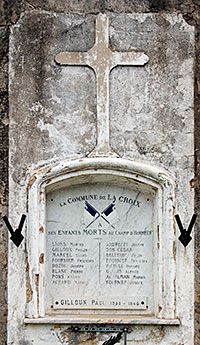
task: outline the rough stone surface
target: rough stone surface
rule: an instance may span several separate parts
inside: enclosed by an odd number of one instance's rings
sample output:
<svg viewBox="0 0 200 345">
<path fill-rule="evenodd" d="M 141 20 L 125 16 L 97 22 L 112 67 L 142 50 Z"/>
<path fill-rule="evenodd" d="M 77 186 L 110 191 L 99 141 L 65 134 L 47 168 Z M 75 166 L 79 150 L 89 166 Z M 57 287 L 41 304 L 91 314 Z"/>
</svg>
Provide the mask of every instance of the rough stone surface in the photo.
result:
<svg viewBox="0 0 200 345">
<path fill-rule="evenodd" d="M 96 14 L 100 12 L 116 12 L 120 13 L 125 12 L 160 12 L 164 11 L 177 12 L 182 13 L 194 17 L 198 14 L 199 6 L 198 0 L 187 0 L 183 1 L 179 0 L 172 0 L 168 1 L 164 0 L 144 0 L 142 1 L 138 0 L 134 1 L 130 0 L 89 0 L 91 1 L 83 0 L 60 0 L 59 2 L 55 0 L 51 0 L 45 1 L 39 0 L 35 1 L 35 0 L 24 1 L 20 0 L 14 1 L 15 0 L 9 1 L 4 0 L 1 4 L 1 8 L 0 9 L 2 13 L 1 18 L 2 24 L 13 24 L 19 17 L 21 12 L 28 11 L 36 9 L 41 10 L 56 12 L 85 13 L 89 13 Z"/>
<path fill-rule="evenodd" d="M 58 14 L 35 10 L 30 13 L 26 12 L 11 30 L 10 47 L 10 107 L 9 158 L 10 166 L 9 175 L 10 197 L 9 203 L 10 219 L 13 224 L 18 224 L 21 212 L 27 208 L 27 186 L 32 174 L 50 164 L 55 164 L 65 159 L 86 157 L 96 145 L 96 113 L 95 78 L 87 67 L 58 66 L 55 62 L 55 57 L 59 51 L 85 51 L 91 48 L 94 43 L 94 23 L 95 15 Z M 115 152 L 121 156 L 140 162 L 145 162 L 149 167 L 164 168 L 171 174 L 176 188 L 176 199 L 175 212 L 184 214 L 183 222 L 189 219 L 194 207 L 189 202 L 193 195 L 189 182 L 193 177 L 193 77 L 194 31 L 184 20 L 181 15 L 139 14 L 110 14 L 110 46 L 119 51 L 131 50 L 144 51 L 149 57 L 149 63 L 140 67 L 122 67 L 114 69 L 110 76 L 110 143 Z M 9 271 L 9 333 L 8 344 L 18 344 L 20 340 L 27 341 L 33 337 L 38 345 L 54 340 L 50 325 L 48 340 L 38 334 L 43 326 L 37 326 L 36 337 L 34 330 L 36 326 L 28 325 L 25 332 L 20 330 L 26 306 L 25 293 L 26 289 L 25 276 L 25 249 L 27 244 L 30 262 L 30 285 L 34 295 L 42 296 L 42 289 L 39 284 L 39 269 L 33 263 L 37 250 L 31 239 L 31 223 L 33 200 L 30 196 L 29 205 L 29 225 L 27 233 L 28 242 L 24 241 L 18 250 L 10 242 Z M 165 318 L 179 317 L 181 321 L 180 329 L 164 327 L 164 332 L 159 336 L 161 345 L 173 345 L 178 341 L 189 341 L 193 336 L 193 272 L 190 268 L 193 262 L 193 246 L 188 246 L 186 253 L 180 243 L 174 243 L 174 253 L 171 245 L 169 252 L 165 244 L 161 261 L 172 257 L 169 272 L 173 272 L 173 267 L 177 259 L 176 284 L 173 279 L 164 280 L 163 287 L 169 296 L 176 289 L 176 315 L 173 308 Z M 144 336 L 130 334 L 130 341 L 134 344 L 138 341 L 153 345 L 160 326 L 155 326 L 145 340 Z M 30 303 L 27 307 L 31 316 L 35 315 Z M 185 267 L 185 284 L 182 279 L 182 267 Z M 172 297 L 168 300 L 160 305 L 174 303 Z M 171 220 L 172 206 L 166 218 Z M 174 197 L 168 194 L 167 200 Z M 174 228 L 170 225 L 169 232 Z M 149 325 L 145 330 L 148 334 Z M 171 43 L 173 37 L 177 38 Z M 40 196 L 42 202 L 42 192 Z"/>
<path fill-rule="evenodd" d="M 12 91 L 10 106 L 10 111 L 16 114 L 13 135 L 11 141 L 17 143 L 13 162 L 11 154 L 12 164 L 16 165 L 18 161 L 22 162 L 21 176 L 17 175 L 13 178 L 20 182 L 26 173 L 30 159 L 36 163 L 48 160 L 58 160 L 68 156 L 76 156 L 84 151 L 87 155 L 95 145 L 95 99 L 94 74 L 89 68 L 85 69 L 72 67 L 59 67 L 54 60 L 57 53 L 63 49 L 84 51 L 90 49 L 94 42 L 94 20 L 93 16 L 83 17 L 76 15 L 68 15 L 66 23 L 66 17 L 35 12 L 30 16 L 25 14 L 13 29 L 13 35 L 17 38 L 11 44 L 11 57 L 10 84 Z M 26 128 L 26 134 L 21 135 L 22 128 Z M 84 32 L 87 32 L 87 40 L 83 39 Z M 52 151 L 52 147 L 57 147 L 56 151 Z M 18 87 L 19 83 L 21 86 L 20 93 Z M 19 40 L 23 44 L 18 44 Z M 83 125 L 87 123 L 87 128 Z M 33 145 L 28 145 L 29 141 Z"/>
<path fill-rule="evenodd" d="M 88 11 L 94 13 L 101 11 L 135 12 L 163 12 L 161 11 L 183 13 L 186 19 L 192 24 L 196 26 L 196 55 L 195 78 L 195 174 L 195 178 L 191 183 L 192 188 L 195 188 L 195 201 L 196 213 L 199 214 L 200 204 L 199 170 L 200 158 L 200 120 L 200 60 L 200 36 L 199 32 L 200 24 L 200 6 L 198 0 L 170 1 L 123 1 L 65 1 L 19 1 L 2 1 L 0 2 L 1 20 L 1 25 L 6 26 L 1 28 L 1 51 L 4 57 L 2 60 L 3 73 L 0 77 L 0 83 L 1 91 L 4 100 L 1 104 L 1 131 L 3 139 L 1 145 L 1 165 L 3 173 L 1 176 L 1 203 L 3 207 L 1 211 L 3 216 L 7 213 L 8 195 L 8 177 L 7 173 L 8 169 L 7 157 L 8 143 L 8 126 L 7 111 L 8 107 L 7 86 L 8 77 L 7 72 L 8 39 L 9 33 L 6 27 L 15 23 L 19 18 L 21 12 L 37 9 L 44 9 L 50 11 L 77 12 L 88 13 Z M 195 344 L 200 345 L 200 257 L 199 253 L 200 233 L 200 224 L 198 219 L 195 229 L 195 275 L 196 279 L 195 288 Z M 1 280 L 3 287 L 0 291 L 0 297 L 2 312 L 0 318 L 1 322 L 0 333 L 0 345 L 6 345 L 6 309 L 7 311 L 5 292 L 6 282 L 6 278 Z M 0 272 L 1 276 L 4 274 L 6 265 L 7 237 L 7 229 L 1 225 L 1 235 L 3 239 L 1 246 Z M 60 330 L 63 338 L 65 333 L 64 330 Z M 21 344 L 31 343 L 31 338 L 29 343 L 22 341 Z M 56 331 L 59 332 L 59 327 Z M 160 341 L 158 335 L 158 342 Z"/>
<path fill-rule="evenodd" d="M 7 72 L 8 66 L 8 45 L 9 29 L 5 27 L 1 27 L 0 30 L 1 39 L 0 50 L 1 61 L 0 66 L 0 98 L 1 102 L 0 113 L 0 135 L 1 139 L 0 144 L 0 174 L 1 178 L 0 191 L 0 217 L 1 217 L 7 214 L 8 198 L 8 155 L 8 101 L 7 97 L 8 87 L 8 76 Z M 7 231 L 0 221 L 0 274 L 1 278 L 0 283 L 0 343 L 6 344 L 6 331 L 7 309 Z"/>
<path fill-rule="evenodd" d="M 133 15 L 120 15 L 111 19 L 111 44 L 113 48 L 123 50 L 137 49 L 149 54 L 149 63 L 143 68 L 124 67 L 113 69 L 111 77 L 111 103 L 110 107 L 111 135 L 111 146 L 122 156 L 127 156 L 134 159 L 147 159 L 175 171 L 178 177 L 180 168 L 188 171 L 193 159 L 190 154 L 192 147 L 187 146 L 183 159 L 183 142 L 189 133 L 188 120 L 193 110 L 190 104 L 190 100 L 193 95 L 193 89 L 188 85 L 188 96 L 183 96 L 181 89 L 184 82 L 187 90 L 187 79 L 192 70 L 193 42 L 189 37 L 189 33 L 184 28 L 185 24 L 180 21 L 173 25 L 171 20 L 166 16 L 151 18 L 144 14 L 142 21 L 135 21 Z M 161 37 L 161 26 L 164 32 Z M 178 159 L 172 158 L 175 153 Z M 151 32 L 147 31 L 150 24 Z"/>
</svg>

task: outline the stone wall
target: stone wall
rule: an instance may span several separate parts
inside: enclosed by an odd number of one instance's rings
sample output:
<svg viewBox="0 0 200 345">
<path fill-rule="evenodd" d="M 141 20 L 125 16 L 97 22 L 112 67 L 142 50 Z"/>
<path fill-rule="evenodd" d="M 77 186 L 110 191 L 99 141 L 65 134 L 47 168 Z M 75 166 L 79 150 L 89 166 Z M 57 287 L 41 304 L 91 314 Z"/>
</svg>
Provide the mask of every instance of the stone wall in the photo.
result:
<svg viewBox="0 0 200 345">
<path fill-rule="evenodd" d="M 21 13 L 25 11 L 41 10 L 45 11 L 73 13 L 89 13 L 96 14 L 100 12 L 145 12 L 156 12 L 169 13 L 173 12 L 182 13 L 186 21 L 190 24 L 196 26 L 196 56 L 195 79 L 195 178 L 191 183 L 195 190 L 195 201 L 196 213 L 200 215 L 200 175 L 199 171 L 200 157 L 200 100 L 200 31 L 200 5 L 198 0 L 187 0 L 183 1 L 177 0 L 142 0 L 130 1 L 122 0 L 94 1 L 86 0 L 82 1 L 74 0 L 68 1 L 64 0 L 54 1 L 49 0 L 45 1 L 40 0 L 8 1 L 5 0 L 0 2 L 0 9 L 1 13 L 0 20 L 1 28 L 0 26 L 1 41 L 0 45 L 1 59 L 0 85 L 1 101 L 0 109 L 1 113 L 0 125 L 1 143 L 0 141 L 1 162 L 0 169 L 2 182 L 0 186 L 0 216 L 7 215 L 8 195 L 8 99 L 8 56 L 9 34 L 10 27 L 17 22 Z M 6 291 L 7 241 L 7 230 L 1 221 L 0 225 L 1 229 L 0 236 L 0 274 L 1 278 L 0 283 L 0 345 L 6 345 L 6 317 L 7 313 L 6 298 Z M 195 344 L 200 345 L 200 244 L 200 236 L 199 232 L 200 224 L 200 220 L 198 220 L 195 229 L 195 299 Z"/>
<path fill-rule="evenodd" d="M 0 135 L 1 139 L 0 144 L 0 174 L 1 178 L 0 191 L 0 215 L 2 216 L 7 214 L 8 200 L 8 75 L 7 71 L 8 67 L 8 47 L 9 31 L 9 27 L 5 26 L 0 28 L 1 37 L 0 52 L 1 57 L 0 70 L 0 104 L 1 102 L 0 111 L 1 115 L 0 124 Z M 0 339 L 1 344 L 6 344 L 6 332 L 7 304 L 7 237 L 7 231 L 3 225 L 1 220 L 0 223 L 0 289 Z"/>
</svg>

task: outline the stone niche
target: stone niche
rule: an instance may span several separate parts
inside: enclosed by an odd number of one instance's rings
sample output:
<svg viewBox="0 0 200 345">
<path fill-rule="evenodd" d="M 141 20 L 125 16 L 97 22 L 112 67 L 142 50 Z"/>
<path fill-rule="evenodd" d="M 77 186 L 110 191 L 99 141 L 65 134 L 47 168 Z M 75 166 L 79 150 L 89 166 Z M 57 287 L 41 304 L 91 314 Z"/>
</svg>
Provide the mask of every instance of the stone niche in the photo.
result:
<svg viewBox="0 0 200 345">
<path fill-rule="evenodd" d="M 91 322 L 128 322 L 138 320 L 151 322 L 178 324 L 175 313 L 175 293 L 174 289 L 175 269 L 175 259 L 173 253 L 174 239 L 173 216 L 174 192 L 173 179 L 166 172 L 141 163 L 136 163 L 118 158 L 110 158 L 109 163 L 106 158 L 87 158 L 80 160 L 75 160 L 53 167 L 43 174 L 39 172 L 35 182 L 31 186 L 29 190 L 28 250 L 32 285 L 36 287 L 31 301 L 27 305 L 27 315 L 26 322 L 36 322 L 42 319 L 58 321 L 87 322 L 89 317 Z M 37 275 L 37 284 L 33 283 Z"/>
</svg>

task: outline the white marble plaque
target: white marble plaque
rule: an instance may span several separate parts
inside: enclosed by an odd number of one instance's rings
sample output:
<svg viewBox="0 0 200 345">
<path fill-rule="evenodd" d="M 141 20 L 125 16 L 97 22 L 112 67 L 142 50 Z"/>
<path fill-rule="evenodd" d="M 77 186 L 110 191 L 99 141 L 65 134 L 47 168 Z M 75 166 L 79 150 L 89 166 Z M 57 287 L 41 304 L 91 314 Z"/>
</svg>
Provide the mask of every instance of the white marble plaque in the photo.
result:
<svg viewBox="0 0 200 345">
<path fill-rule="evenodd" d="M 146 310 L 151 311 L 153 307 L 153 208 L 154 196 L 152 192 L 138 189 L 138 186 L 132 188 L 108 183 L 94 183 L 75 186 L 56 190 L 47 194 L 47 235 L 46 244 L 47 248 L 46 269 L 47 282 L 46 296 L 47 309 L 55 310 L 66 309 L 97 309 Z"/>
</svg>

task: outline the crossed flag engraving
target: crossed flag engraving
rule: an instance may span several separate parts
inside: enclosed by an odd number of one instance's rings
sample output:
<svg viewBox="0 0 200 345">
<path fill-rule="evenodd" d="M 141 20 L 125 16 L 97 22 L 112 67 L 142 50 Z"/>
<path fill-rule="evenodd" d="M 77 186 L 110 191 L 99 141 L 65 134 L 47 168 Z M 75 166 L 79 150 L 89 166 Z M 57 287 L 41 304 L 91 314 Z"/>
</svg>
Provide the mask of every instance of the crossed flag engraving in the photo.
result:
<svg viewBox="0 0 200 345">
<path fill-rule="evenodd" d="M 92 224 L 100 217 L 110 225 L 111 225 L 111 227 L 115 229 L 115 227 L 111 224 L 107 218 L 115 209 L 115 204 L 114 202 L 112 203 L 108 206 L 101 212 L 97 211 L 91 204 L 86 201 L 85 202 L 85 209 L 94 219 L 85 227 L 87 228 Z"/>
</svg>

